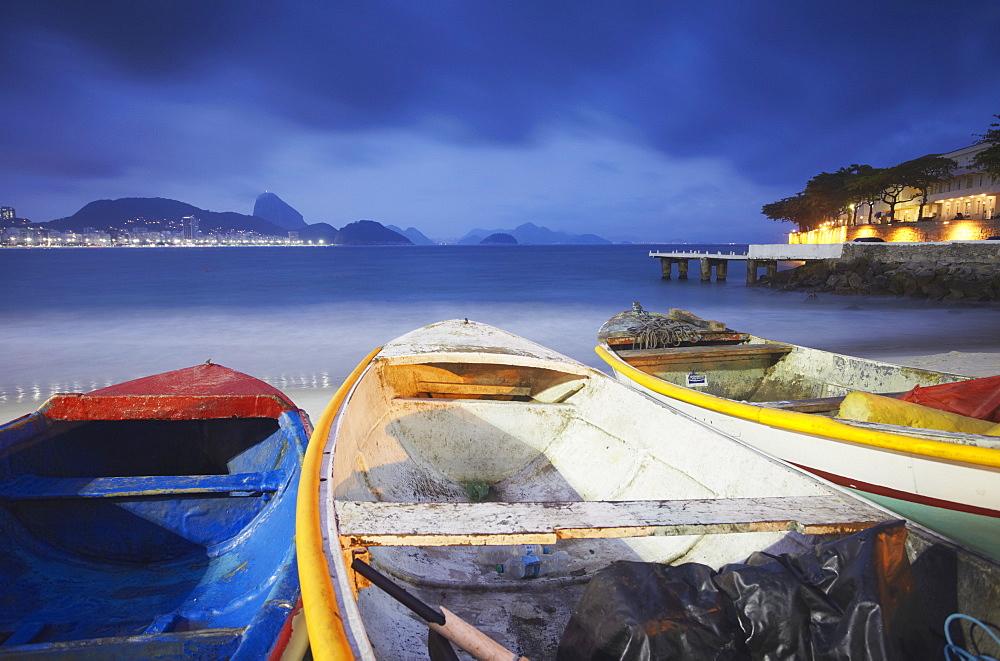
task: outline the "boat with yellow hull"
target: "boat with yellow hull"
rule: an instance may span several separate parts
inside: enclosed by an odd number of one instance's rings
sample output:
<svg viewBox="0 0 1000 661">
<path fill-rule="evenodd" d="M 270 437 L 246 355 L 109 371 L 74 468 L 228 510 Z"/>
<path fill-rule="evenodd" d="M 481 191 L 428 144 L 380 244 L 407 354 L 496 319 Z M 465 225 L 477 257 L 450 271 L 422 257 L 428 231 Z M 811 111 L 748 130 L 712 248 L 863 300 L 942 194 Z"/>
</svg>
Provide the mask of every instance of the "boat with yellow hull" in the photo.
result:
<svg viewBox="0 0 1000 661">
<path fill-rule="evenodd" d="M 721 323 L 701 319 L 679 309 L 666 315 L 646 312 L 636 303 L 633 309 L 614 316 L 599 330 L 597 352 L 621 380 L 752 446 L 860 494 L 982 552 L 1000 559 L 1000 438 L 984 434 L 857 421 L 840 417 L 845 397 L 854 392 L 900 395 L 916 386 L 931 386 L 965 380 L 969 377 L 889 364 L 770 340 L 731 330 Z"/>
<path fill-rule="evenodd" d="M 763 550 L 775 557 L 807 556 L 825 543 L 843 544 L 888 525 L 896 526 L 897 542 L 895 556 L 882 567 L 912 567 L 913 583 L 893 604 L 919 600 L 924 615 L 906 624 L 918 636 L 940 637 L 946 616 L 957 610 L 986 621 L 1000 620 L 998 565 L 910 522 L 895 521 L 892 513 L 754 449 L 587 366 L 504 331 L 476 322 L 450 320 L 413 331 L 370 353 L 339 389 L 318 423 L 307 450 L 299 493 L 296 536 L 304 606 L 314 659 L 422 659 L 445 638 L 480 659 L 590 658 L 572 647 L 596 628 L 585 624 L 587 594 L 597 590 L 599 605 L 608 605 L 599 580 L 616 567 L 640 568 L 656 573 L 683 572 L 696 565 L 715 573 Z M 565 565 L 531 579 L 512 578 L 480 563 L 479 549 L 500 545 L 542 545 L 565 555 Z M 632 630 L 637 637 L 671 633 L 662 623 Z M 526 566 L 546 567 L 537 552 L 534 559 L 519 554 Z M 865 615 L 878 625 L 883 615 Z M 780 631 L 792 628 L 779 617 Z"/>
</svg>

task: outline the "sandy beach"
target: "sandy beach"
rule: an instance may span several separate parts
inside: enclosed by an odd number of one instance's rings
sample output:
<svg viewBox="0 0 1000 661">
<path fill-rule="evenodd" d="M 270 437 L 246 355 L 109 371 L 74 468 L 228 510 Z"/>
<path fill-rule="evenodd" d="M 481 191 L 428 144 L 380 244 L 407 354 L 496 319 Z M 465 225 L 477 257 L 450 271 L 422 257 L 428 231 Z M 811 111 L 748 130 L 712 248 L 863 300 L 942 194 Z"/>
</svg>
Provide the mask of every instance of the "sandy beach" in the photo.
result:
<svg viewBox="0 0 1000 661">
<path fill-rule="evenodd" d="M 889 355 L 874 357 L 874 359 L 896 364 L 923 368 L 969 376 L 982 377 L 1000 374 L 1000 353 L 980 353 L 952 351 L 944 353 L 917 356 L 907 355 Z M 284 390 L 291 400 L 307 413 L 314 424 L 318 421 L 329 401 L 336 390 L 335 388 L 288 388 Z M 42 403 L 25 401 L 17 403 L 0 403 L 0 420 L 6 422 L 27 414 L 36 409 Z"/>
<path fill-rule="evenodd" d="M 880 359 L 886 362 L 970 376 L 983 377 L 1000 374 L 1000 353 L 968 353 L 956 351 L 916 357 L 887 357 Z"/>
</svg>

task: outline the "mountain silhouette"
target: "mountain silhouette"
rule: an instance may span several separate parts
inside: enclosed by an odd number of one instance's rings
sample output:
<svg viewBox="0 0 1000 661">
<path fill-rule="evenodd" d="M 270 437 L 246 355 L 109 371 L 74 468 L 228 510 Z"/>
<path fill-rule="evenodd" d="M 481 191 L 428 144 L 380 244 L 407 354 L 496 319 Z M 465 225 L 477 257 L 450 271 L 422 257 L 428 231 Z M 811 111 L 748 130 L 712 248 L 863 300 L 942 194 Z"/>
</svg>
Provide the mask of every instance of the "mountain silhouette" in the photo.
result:
<svg viewBox="0 0 1000 661">
<path fill-rule="evenodd" d="M 404 236 L 383 226 L 377 222 L 369 220 L 361 220 L 349 224 L 339 230 L 334 240 L 335 245 L 412 245 L 411 241 Z"/>
<path fill-rule="evenodd" d="M 410 227 L 405 230 L 403 230 L 396 226 L 391 224 L 385 226 L 385 227 L 406 237 L 415 245 L 436 245 L 436 243 L 414 227 Z"/>
<path fill-rule="evenodd" d="M 320 243 L 321 242 L 328 245 L 332 245 L 337 237 L 338 229 L 324 222 L 308 224 L 305 228 L 298 230 L 299 239 L 306 242 Z"/>
<path fill-rule="evenodd" d="M 486 237 L 492 234 L 510 234 L 521 244 L 549 245 L 556 244 L 608 244 L 612 242 L 593 234 L 585 234 L 575 235 L 560 231 L 555 231 L 529 223 L 525 223 L 514 229 L 500 229 L 486 230 L 477 228 L 470 231 L 456 242 L 461 245 L 477 245 Z"/>
<path fill-rule="evenodd" d="M 252 215 L 266 220 L 280 227 L 290 230 L 299 230 L 307 226 L 307 224 L 300 213 L 281 199 L 278 195 L 270 192 L 264 192 L 257 197 Z"/>
<path fill-rule="evenodd" d="M 507 233 L 494 233 L 481 240 L 478 245 L 517 245 L 518 243 L 517 239 L 513 236 Z"/>
<path fill-rule="evenodd" d="M 101 230 L 127 230 L 130 225 L 143 224 L 152 227 L 162 226 L 167 223 L 179 223 L 183 217 L 193 216 L 199 219 L 202 233 L 226 233 L 232 231 L 254 232 L 262 235 L 277 236 L 287 236 L 287 230 L 262 218 L 231 212 L 212 212 L 180 201 L 164 198 L 122 198 L 113 200 L 97 200 L 87 204 L 71 216 L 40 224 L 56 230 L 80 232 L 89 227 Z"/>
</svg>

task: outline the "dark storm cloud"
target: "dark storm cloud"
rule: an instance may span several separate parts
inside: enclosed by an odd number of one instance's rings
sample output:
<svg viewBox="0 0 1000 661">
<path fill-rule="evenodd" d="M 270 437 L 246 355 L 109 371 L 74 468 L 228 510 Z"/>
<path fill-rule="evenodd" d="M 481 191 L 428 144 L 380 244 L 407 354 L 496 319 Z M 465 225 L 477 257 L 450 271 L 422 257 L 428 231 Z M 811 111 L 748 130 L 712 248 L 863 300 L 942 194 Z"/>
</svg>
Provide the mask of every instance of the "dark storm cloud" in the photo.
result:
<svg viewBox="0 0 1000 661">
<path fill-rule="evenodd" d="M 225 47 L 233 37 L 233 28 L 239 28 L 242 3 L 224 0 L 208 2 L 185 0 L 156 1 L 136 0 L 97 0 L 93 2 L 69 2 L 62 0 L 7 0 L 0 9 L 7 37 L 2 46 L 5 59 L 20 54 L 30 59 L 31 40 L 16 41 L 9 38 L 26 35 L 57 34 L 105 56 L 113 64 L 128 73 L 152 76 L 177 76 L 187 71 L 189 67 Z"/>
<path fill-rule="evenodd" d="M 545 121 L 574 121 L 582 106 L 615 114 L 664 149 L 687 153 L 720 153 L 738 147 L 748 165 L 759 167 L 771 160 L 773 150 L 831 134 L 835 143 L 856 130 L 861 143 L 884 131 L 910 103 L 942 103 L 944 80 L 951 89 L 980 89 L 1000 71 L 1000 52 L 993 39 L 976 39 L 969 29 L 995 35 L 1000 27 L 1000 7 L 987 2 L 931 3 L 739 3 L 453 2 L 411 3 L 142 2 L 125 0 L 89 3 L 15 2 L 4 20 L 15 35 L 19 24 L 63 36 L 102 58 L 123 76 L 172 79 L 206 76 L 211 71 L 233 69 L 256 79 L 253 87 L 238 92 L 297 121 L 325 128 L 344 129 L 407 124 L 429 113 L 457 118 L 467 138 L 520 142 Z M 775 137 L 771 127 L 782 127 L 786 135 Z"/>
<path fill-rule="evenodd" d="M 671 159 L 713 157 L 729 162 L 741 178 L 793 194 L 811 175 L 855 162 L 887 165 L 930 152 L 951 150 L 970 144 L 1000 110 L 1000 6 L 991 0 L 806 3 L 797 1 L 633 2 L 546 1 L 302 2 L 107 0 L 85 3 L 39 0 L 7 0 L 0 7 L 5 37 L 0 42 L 0 120 L 9 132 L 2 170 L 107 180 L 137 169 L 164 176 L 238 170 L 251 180 L 269 154 L 303 133 L 348 136 L 374 131 L 406 131 L 453 146 L 531 148 L 554 129 L 603 133 Z M 330 160 L 378 161 L 381 155 L 342 141 Z"/>
</svg>

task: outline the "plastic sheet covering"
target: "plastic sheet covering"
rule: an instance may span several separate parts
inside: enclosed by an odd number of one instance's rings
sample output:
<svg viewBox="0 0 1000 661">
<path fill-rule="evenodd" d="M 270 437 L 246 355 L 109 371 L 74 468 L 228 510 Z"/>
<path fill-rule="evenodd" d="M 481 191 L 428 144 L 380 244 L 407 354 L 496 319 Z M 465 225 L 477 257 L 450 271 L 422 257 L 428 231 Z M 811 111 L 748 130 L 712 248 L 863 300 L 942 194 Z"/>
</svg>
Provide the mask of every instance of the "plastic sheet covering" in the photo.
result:
<svg viewBox="0 0 1000 661">
<path fill-rule="evenodd" d="M 749 659 L 934 659 L 936 650 L 919 604 L 916 588 L 904 547 L 906 532 L 903 522 L 890 522 L 845 538 L 816 546 L 811 552 L 776 556 L 758 551 L 744 562 L 723 567 L 719 572 L 695 563 L 673 566 L 620 560 L 594 575 L 559 644 L 558 660 L 600 660 L 709 659 L 721 661 Z"/>
<path fill-rule="evenodd" d="M 905 401 L 966 416 L 1000 423 L 1000 375 L 984 378 L 926 387 L 916 386 L 900 398 Z"/>
</svg>

